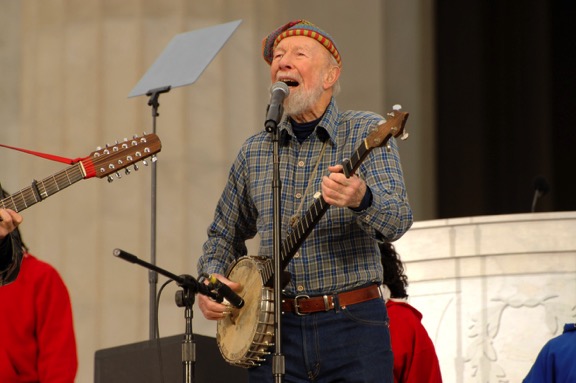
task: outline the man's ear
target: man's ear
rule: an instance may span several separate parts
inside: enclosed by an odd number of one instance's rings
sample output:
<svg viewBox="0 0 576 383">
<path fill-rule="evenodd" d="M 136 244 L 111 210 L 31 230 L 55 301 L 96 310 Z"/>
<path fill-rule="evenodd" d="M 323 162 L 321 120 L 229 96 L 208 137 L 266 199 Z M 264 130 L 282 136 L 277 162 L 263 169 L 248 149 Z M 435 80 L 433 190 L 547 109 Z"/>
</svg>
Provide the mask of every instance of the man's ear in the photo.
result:
<svg viewBox="0 0 576 383">
<path fill-rule="evenodd" d="M 324 85 L 325 89 L 327 89 L 331 87 L 336 83 L 339 78 L 341 71 L 341 67 L 337 66 L 331 66 L 327 72 L 326 73 L 324 80 Z"/>
</svg>

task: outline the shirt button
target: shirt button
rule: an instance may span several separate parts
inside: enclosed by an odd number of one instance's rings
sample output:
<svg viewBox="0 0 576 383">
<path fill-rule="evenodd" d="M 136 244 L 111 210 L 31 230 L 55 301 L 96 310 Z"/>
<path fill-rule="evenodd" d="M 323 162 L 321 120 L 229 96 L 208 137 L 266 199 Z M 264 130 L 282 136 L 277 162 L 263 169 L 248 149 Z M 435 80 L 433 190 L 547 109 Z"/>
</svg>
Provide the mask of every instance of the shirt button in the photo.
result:
<svg viewBox="0 0 576 383">
<path fill-rule="evenodd" d="M 298 166 L 300 167 L 304 167 L 304 161 L 300 160 L 299 162 L 298 160 Z"/>
<path fill-rule="evenodd" d="M 300 292 L 304 290 L 304 287 L 301 285 L 300 284 L 297 288 L 298 291 Z"/>
<path fill-rule="evenodd" d="M 294 258 L 299 258 L 300 256 L 299 252 L 297 252 L 294 254 Z"/>
<path fill-rule="evenodd" d="M 302 194 L 300 193 L 296 193 L 295 196 L 298 200 L 299 199 L 302 197 Z"/>
</svg>

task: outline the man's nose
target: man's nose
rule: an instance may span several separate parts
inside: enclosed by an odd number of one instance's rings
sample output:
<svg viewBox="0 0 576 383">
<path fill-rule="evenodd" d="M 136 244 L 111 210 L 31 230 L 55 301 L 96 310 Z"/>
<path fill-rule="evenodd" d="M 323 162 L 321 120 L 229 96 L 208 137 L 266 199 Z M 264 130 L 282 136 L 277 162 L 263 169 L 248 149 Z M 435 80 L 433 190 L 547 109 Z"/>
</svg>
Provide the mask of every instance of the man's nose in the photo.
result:
<svg viewBox="0 0 576 383">
<path fill-rule="evenodd" d="M 287 68 L 291 68 L 292 66 L 292 60 L 291 55 L 287 53 L 282 56 L 278 62 L 278 65 L 280 69 Z"/>
</svg>

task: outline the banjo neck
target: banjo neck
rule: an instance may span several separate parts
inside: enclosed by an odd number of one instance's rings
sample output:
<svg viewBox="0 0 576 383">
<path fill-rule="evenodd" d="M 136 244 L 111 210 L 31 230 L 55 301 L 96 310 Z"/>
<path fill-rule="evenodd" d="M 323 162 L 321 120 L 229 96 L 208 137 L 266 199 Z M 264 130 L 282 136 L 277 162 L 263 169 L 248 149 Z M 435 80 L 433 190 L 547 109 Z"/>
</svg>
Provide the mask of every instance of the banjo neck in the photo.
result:
<svg viewBox="0 0 576 383">
<path fill-rule="evenodd" d="M 407 134 L 403 132 L 405 124 L 409 114 L 395 109 L 387 114 L 388 119 L 384 122 L 376 126 L 372 132 L 366 137 L 354 152 L 350 159 L 342 161 L 343 173 L 348 177 L 352 176 L 357 170 L 368 155 L 374 148 L 384 146 L 391 137 L 397 137 L 402 135 L 401 139 L 407 139 Z M 308 237 L 330 206 L 323 198 L 320 192 L 316 192 L 314 196 L 314 201 L 307 211 L 304 216 L 297 221 L 292 230 L 282 242 L 280 248 L 281 270 L 285 270 L 291 260 L 307 237 Z M 274 280 L 273 262 L 268 262 L 264 267 L 262 271 L 262 276 L 265 286 L 273 288 Z M 283 276 L 283 286 L 289 281 L 289 274 Z"/>
</svg>

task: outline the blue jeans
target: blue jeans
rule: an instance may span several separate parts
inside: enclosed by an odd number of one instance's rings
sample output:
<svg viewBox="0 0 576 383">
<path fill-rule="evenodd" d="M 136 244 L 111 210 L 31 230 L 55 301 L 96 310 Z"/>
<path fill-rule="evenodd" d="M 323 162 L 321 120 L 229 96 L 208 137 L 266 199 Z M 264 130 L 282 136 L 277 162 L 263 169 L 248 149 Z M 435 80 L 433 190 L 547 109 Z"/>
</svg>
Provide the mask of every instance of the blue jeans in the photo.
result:
<svg viewBox="0 0 576 383">
<path fill-rule="evenodd" d="M 369 301 L 348 306 L 344 308 L 302 316 L 291 313 L 282 315 L 282 353 L 285 358 L 286 372 L 283 378 L 284 383 L 316 382 L 321 383 L 393 383 L 393 356 L 390 343 L 389 324 L 384 299 L 374 299 Z M 249 370 L 249 383 L 274 382 L 271 364 L 273 355 L 268 355 L 264 364 Z M 274 355 L 274 346 L 270 351 Z"/>
</svg>

